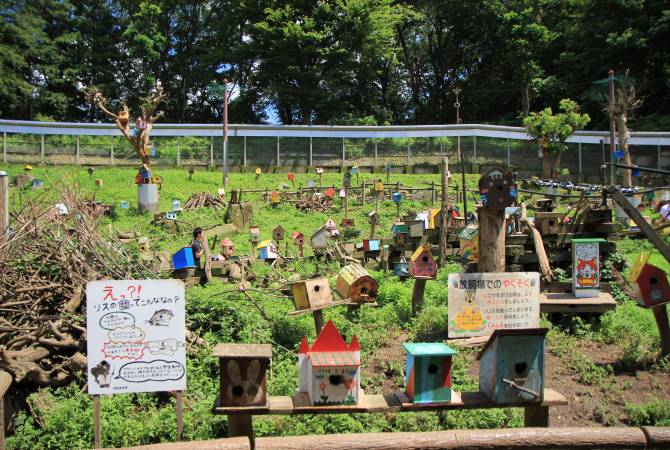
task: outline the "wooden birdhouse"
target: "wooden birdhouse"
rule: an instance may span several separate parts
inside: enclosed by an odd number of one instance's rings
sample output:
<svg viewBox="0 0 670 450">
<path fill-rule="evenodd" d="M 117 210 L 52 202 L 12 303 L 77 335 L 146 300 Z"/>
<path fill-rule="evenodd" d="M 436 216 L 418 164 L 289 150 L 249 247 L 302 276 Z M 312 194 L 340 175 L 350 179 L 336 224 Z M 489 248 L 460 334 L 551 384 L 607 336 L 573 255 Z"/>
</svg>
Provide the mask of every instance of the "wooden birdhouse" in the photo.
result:
<svg viewBox="0 0 670 450">
<path fill-rule="evenodd" d="M 335 192 L 333 188 L 332 187 L 328 187 L 324 192 L 324 195 L 329 198 L 333 198 L 335 194 Z"/>
<path fill-rule="evenodd" d="M 322 174 L 324 173 L 324 169 L 322 167 L 318 167 L 315 170 L 317 175 L 318 174 Z"/>
<path fill-rule="evenodd" d="M 368 223 L 372 225 L 376 225 L 379 224 L 379 216 L 377 212 L 373 211 L 368 214 Z"/>
<path fill-rule="evenodd" d="M 279 257 L 277 244 L 273 240 L 269 239 L 260 242 L 256 247 L 258 254 L 258 259 L 269 260 L 273 260 Z"/>
<path fill-rule="evenodd" d="M 273 228 L 272 233 L 273 238 L 275 241 L 279 241 L 284 240 L 285 232 L 284 228 L 280 225 L 277 225 L 277 226 Z"/>
<path fill-rule="evenodd" d="M 177 212 L 173 211 L 168 211 L 170 212 L 166 212 L 164 217 L 165 217 L 166 220 L 177 220 Z"/>
<path fill-rule="evenodd" d="M 380 194 L 384 192 L 384 183 L 380 181 L 378 181 L 374 183 L 374 191 L 379 194 Z"/>
<path fill-rule="evenodd" d="M 325 277 L 310 279 L 296 282 L 291 285 L 296 310 L 321 309 L 334 301 L 327 277 Z"/>
<path fill-rule="evenodd" d="M 148 238 L 144 237 L 142 237 L 138 239 L 138 249 L 139 253 L 146 253 L 148 252 L 149 242 Z"/>
<path fill-rule="evenodd" d="M 217 192 L 218 192 L 219 197 L 223 199 L 225 198 L 225 188 L 218 188 Z"/>
<path fill-rule="evenodd" d="M 357 339 L 354 335 L 349 346 L 342 337 L 332 321 L 328 321 L 319 334 L 312 346 L 308 344 L 306 336 L 302 339 L 298 352 L 299 384 L 299 393 L 307 393 L 311 405 L 358 405 L 361 390 L 360 385 L 360 346 Z"/>
<path fill-rule="evenodd" d="M 235 344 L 228 343 L 216 345 L 213 351 L 213 356 L 219 358 L 220 384 L 218 406 L 232 406 L 248 407 L 257 406 L 261 407 L 266 406 L 268 402 L 266 380 L 266 374 L 272 354 L 272 347 L 268 344 Z"/>
<path fill-rule="evenodd" d="M 587 211 L 584 220 L 584 224 L 601 224 L 613 221 L 612 220 L 612 208 L 599 208 L 597 209 L 591 209 Z"/>
<path fill-rule="evenodd" d="M 371 303 L 376 300 L 378 288 L 378 283 L 368 272 L 368 271 L 358 264 L 354 263 L 343 267 L 339 272 L 336 284 L 336 289 L 340 297 L 344 298 L 356 303 Z"/>
<path fill-rule="evenodd" d="M 97 187 L 101 187 L 103 184 L 103 180 L 101 179 L 97 179 L 95 180 L 95 184 Z"/>
<path fill-rule="evenodd" d="M 341 222 L 341 226 L 344 228 L 354 227 L 354 219 L 350 218 L 343 218 Z"/>
<path fill-rule="evenodd" d="M 291 234 L 291 238 L 293 239 L 295 245 L 300 246 L 304 245 L 304 234 L 298 231 L 296 231 Z"/>
<path fill-rule="evenodd" d="M 404 220 L 408 227 L 408 233 L 409 237 L 422 237 L 424 232 L 423 222 L 424 221 L 420 220 L 413 219 L 408 221 Z"/>
<path fill-rule="evenodd" d="M 120 208 L 123 209 L 128 209 L 129 207 L 129 202 L 124 200 L 120 202 Z"/>
<path fill-rule="evenodd" d="M 375 239 L 366 239 L 368 240 L 363 240 L 363 248 L 365 252 L 379 252 L 381 249 L 381 244 L 379 240 Z"/>
<path fill-rule="evenodd" d="M 422 222 L 422 226 L 423 230 L 429 229 L 429 214 L 426 210 L 425 212 L 421 212 L 416 215 L 416 219 L 414 220 L 420 221 Z"/>
<path fill-rule="evenodd" d="M 325 227 L 323 227 L 312 234 L 311 238 L 311 244 L 312 248 L 318 250 L 327 248 L 327 233 Z"/>
<path fill-rule="evenodd" d="M 597 238 L 592 238 L 588 239 L 572 239 L 573 287 L 573 293 L 576 298 L 599 297 L 600 285 L 599 242 L 607 242 L 603 239 Z"/>
<path fill-rule="evenodd" d="M 468 262 L 478 262 L 478 250 L 479 240 L 478 235 L 479 229 L 477 225 L 471 225 L 466 226 L 459 234 L 460 250 L 460 256 Z"/>
<path fill-rule="evenodd" d="M 647 308 L 659 306 L 670 302 L 670 285 L 668 282 L 667 276 L 663 270 L 655 266 L 647 263 L 651 253 L 641 253 L 638 257 L 630 272 L 629 279 L 630 283 L 635 283 L 635 289 L 638 302 L 640 306 Z"/>
<path fill-rule="evenodd" d="M 359 167 L 357 166 L 352 166 L 350 169 L 350 174 L 353 175 L 358 174 L 359 172 Z"/>
<path fill-rule="evenodd" d="M 258 166 L 255 170 L 255 173 L 257 176 L 262 174 L 262 169 L 259 167 Z"/>
<path fill-rule="evenodd" d="M 409 271 L 411 276 L 417 279 L 432 279 L 436 278 L 437 272 L 437 268 L 435 260 L 431 252 L 430 244 L 423 244 L 415 250 L 410 259 L 410 264 Z"/>
<path fill-rule="evenodd" d="M 548 212 L 536 212 L 534 219 L 534 224 L 537 229 L 541 235 L 553 235 L 561 233 L 562 229 L 562 219 L 563 215 L 562 213 Z"/>
<path fill-rule="evenodd" d="M 257 226 L 251 226 L 249 229 L 250 243 L 255 244 L 259 242 L 260 232 L 260 228 Z"/>
<path fill-rule="evenodd" d="M 308 188 L 314 188 L 316 186 L 316 182 L 313 180 L 308 180 L 307 185 Z"/>
<path fill-rule="evenodd" d="M 343 176 L 343 186 L 348 188 L 349 186 L 350 188 L 351 180 L 351 173 L 347 172 L 345 172 Z"/>
<path fill-rule="evenodd" d="M 294 181 L 295 179 L 295 173 L 289 172 L 287 175 L 288 180 L 290 181 Z"/>
<path fill-rule="evenodd" d="M 452 357 L 458 353 L 444 343 L 403 343 L 402 346 L 407 353 L 405 376 L 405 390 L 409 399 L 416 404 L 452 402 L 452 381 L 451 377 Z"/>
<path fill-rule="evenodd" d="M 441 209 L 433 208 L 431 208 L 428 213 L 429 224 L 428 228 L 431 229 L 436 229 L 441 227 Z"/>
<path fill-rule="evenodd" d="M 483 208 L 502 209 L 516 204 L 517 198 L 517 189 L 514 175 L 503 168 L 498 166 L 495 166 L 488 169 L 479 179 L 479 186 L 480 198 Z"/>
<path fill-rule="evenodd" d="M 406 278 L 410 277 L 409 268 L 409 262 L 405 261 L 404 258 L 400 261 L 394 262 L 393 274 L 401 278 Z"/>
<path fill-rule="evenodd" d="M 270 191 L 270 200 L 271 204 L 275 205 L 279 203 L 280 201 L 280 193 L 276 191 L 272 191 L 271 193 Z"/>
<path fill-rule="evenodd" d="M 508 404 L 539 403 L 543 401 L 544 384 L 545 338 L 548 328 L 536 328 L 534 329 L 496 329 L 478 356 L 480 361 L 479 378 L 480 391 L 495 404 Z"/>
<path fill-rule="evenodd" d="M 402 193 L 400 192 L 393 192 L 392 195 L 392 201 L 395 203 L 401 203 L 403 198 Z"/>
<path fill-rule="evenodd" d="M 337 229 L 337 226 L 334 221 L 330 218 L 328 218 L 325 223 L 324 226 L 326 229 L 327 230 Z"/>
<path fill-rule="evenodd" d="M 544 199 L 539 199 L 536 201 L 534 206 L 536 210 L 536 212 L 550 212 L 552 211 L 554 206 L 553 204 L 553 200 L 550 198 L 542 198 Z"/>
<path fill-rule="evenodd" d="M 408 232 L 408 227 L 406 223 L 402 221 L 397 221 L 393 224 L 392 228 L 392 232 L 394 235 L 403 234 L 407 234 Z"/>
<path fill-rule="evenodd" d="M 230 239 L 226 237 L 221 242 L 221 254 L 228 259 L 234 256 L 235 251 L 235 247 L 234 243 Z"/>
<path fill-rule="evenodd" d="M 180 200 L 176 199 L 173 199 L 172 202 L 172 210 L 175 211 L 181 211 L 182 209 Z"/>
<path fill-rule="evenodd" d="M 347 197 L 347 190 L 345 188 L 341 188 L 339 191 L 338 196 L 343 199 Z"/>
</svg>

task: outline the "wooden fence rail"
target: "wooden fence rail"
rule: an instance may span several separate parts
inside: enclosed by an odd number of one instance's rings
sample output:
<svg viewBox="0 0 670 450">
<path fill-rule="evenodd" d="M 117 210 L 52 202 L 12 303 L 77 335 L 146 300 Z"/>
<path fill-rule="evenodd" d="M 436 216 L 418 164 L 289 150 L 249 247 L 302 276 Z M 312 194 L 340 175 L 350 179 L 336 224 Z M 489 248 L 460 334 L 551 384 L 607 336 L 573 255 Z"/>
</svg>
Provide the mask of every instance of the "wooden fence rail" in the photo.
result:
<svg viewBox="0 0 670 450">
<path fill-rule="evenodd" d="M 397 450 L 410 448 L 423 449 L 479 450 L 524 449 L 590 450 L 599 449 L 645 449 L 652 450 L 670 449 L 670 427 L 614 427 L 610 428 L 534 428 L 479 430 L 459 430 L 428 432 L 373 433 L 294 436 L 257 438 L 253 444 L 245 437 L 228 438 L 212 440 L 149 445 L 130 448 L 137 450 L 239 450 L 257 449 L 292 450 L 318 448 L 322 450 L 366 449 L 385 450 Z"/>
</svg>

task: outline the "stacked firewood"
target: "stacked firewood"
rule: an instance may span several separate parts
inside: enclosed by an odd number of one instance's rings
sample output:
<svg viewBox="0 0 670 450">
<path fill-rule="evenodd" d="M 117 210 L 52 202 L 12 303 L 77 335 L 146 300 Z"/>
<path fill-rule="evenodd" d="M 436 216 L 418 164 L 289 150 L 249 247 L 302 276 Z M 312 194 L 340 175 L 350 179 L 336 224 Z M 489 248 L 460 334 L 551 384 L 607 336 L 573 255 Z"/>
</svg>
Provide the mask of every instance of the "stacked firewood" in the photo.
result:
<svg viewBox="0 0 670 450">
<path fill-rule="evenodd" d="M 103 279 L 154 278 L 153 274 L 141 264 L 140 260 L 125 252 L 118 241 L 100 235 L 96 229 L 98 214 L 97 208 L 90 208 L 91 203 L 71 190 L 63 193 L 63 203 L 67 208 L 67 214 L 54 214 L 53 204 L 44 198 L 21 201 L 11 218 L 13 232 L 7 242 L 0 242 L 0 344 L 0 369 L 9 372 L 16 382 L 40 386 L 55 386 L 64 385 L 86 366 L 85 345 L 85 318 L 83 310 L 86 283 L 91 280 Z"/>
<path fill-rule="evenodd" d="M 332 198 L 326 196 L 308 195 L 303 195 L 297 200 L 295 204 L 297 209 L 303 211 L 310 211 L 327 212 L 333 203 Z"/>
<path fill-rule="evenodd" d="M 216 209 L 223 208 L 225 207 L 225 202 L 222 198 L 214 196 L 208 193 L 202 192 L 204 193 L 196 193 L 192 195 L 186 202 L 183 207 L 184 210 L 193 210 L 205 207 L 208 207 Z"/>
</svg>

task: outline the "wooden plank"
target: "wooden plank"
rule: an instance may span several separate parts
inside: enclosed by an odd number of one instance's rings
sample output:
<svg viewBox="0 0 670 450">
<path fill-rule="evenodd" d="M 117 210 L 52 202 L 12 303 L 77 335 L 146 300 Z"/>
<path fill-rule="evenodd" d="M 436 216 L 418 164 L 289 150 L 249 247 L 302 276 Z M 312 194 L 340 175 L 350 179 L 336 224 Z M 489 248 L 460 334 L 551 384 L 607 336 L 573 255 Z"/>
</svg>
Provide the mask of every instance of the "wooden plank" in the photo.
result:
<svg viewBox="0 0 670 450">
<path fill-rule="evenodd" d="M 395 391 L 395 396 L 400 404 L 401 411 L 418 411 L 439 410 L 454 406 L 463 406 L 463 403 L 461 393 L 457 391 L 452 391 L 452 402 L 445 402 L 425 403 L 417 404 L 412 402 L 404 391 Z"/>
<path fill-rule="evenodd" d="M 271 358 L 272 354 L 272 346 L 269 344 L 249 344 L 227 343 L 219 343 L 214 347 L 213 356 L 221 358 L 221 357 L 238 358 Z"/>
<path fill-rule="evenodd" d="M 540 293 L 540 309 L 541 313 L 603 313 L 615 309 L 617 304 L 611 294 L 602 291 L 597 298 L 575 298 L 572 293 Z"/>
<path fill-rule="evenodd" d="M 541 279 L 540 290 L 545 291 L 553 293 L 571 293 L 573 288 L 572 285 L 572 281 L 557 281 L 547 282 Z M 600 291 L 607 293 L 611 293 L 612 290 L 612 286 L 610 282 L 600 282 Z"/>
<path fill-rule="evenodd" d="M 293 414 L 344 414 L 369 412 L 368 405 L 370 400 L 375 406 L 377 412 L 387 412 L 388 405 L 384 406 L 386 402 L 384 396 L 380 395 L 369 397 L 378 397 L 369 400 L 362 390 L 359 394 L 359 400 L 357 405 L 311 405 L 307 392 L 298 392 L 292 397 L 294 410 Z"/>
<path fill-rule="evenodd" d="M 276 415 L 290 415 L 294 413 L 294 405 L 291 397 L 285 396 L 276 396 L 268 397 L 268 404 L 265 406 L 253 406 L 249 407 L 235 406 L 219 406 L 219 397 L 217 396 L 212 409 L 212 413 L 217 415 L 222 414 L 240 414 L 263 415 L 271 414 Z"/>
</svg>

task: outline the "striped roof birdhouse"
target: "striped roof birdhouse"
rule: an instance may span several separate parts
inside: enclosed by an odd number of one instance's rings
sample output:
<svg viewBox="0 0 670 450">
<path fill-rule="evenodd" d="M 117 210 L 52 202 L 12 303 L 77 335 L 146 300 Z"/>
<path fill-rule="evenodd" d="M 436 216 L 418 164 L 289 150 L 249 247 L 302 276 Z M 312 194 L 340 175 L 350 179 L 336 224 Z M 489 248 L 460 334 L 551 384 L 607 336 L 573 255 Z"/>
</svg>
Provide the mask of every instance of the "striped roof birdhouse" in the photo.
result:
<svg viewBox="0 0 670 450">
<path fill-rule="evenodd" d="M 403 347 L 407 353 L 405 376 L 405 388 L 408 398 L 414 403 L 439 403 L 452 401 L 452 380 L 451 375 L 452 357 L 458 353 L 444 343 L 403 343 Z"/>
<path fill-rule="evenodd" d="M 319 278 L 309 279 L 296 282 L 291 285 L 296 310 L 318 310 L 330 305 L 333 300 L 332 292 L 327 278 L 323 277 Z"/>
<path fill-rule="evenodd" d="M 377 296 L 378 284 L 376 280 L 370 275 L 368 271 L 358 264 L 354 263 L 343 267 L 339 272 L 336 284 L 336 289 L 340 297 L 347 299 L 355 303 L 370 303 L 375 301 Z"/>
<path fill-rule="evenodd" d="M 629 276 L 629 281 L 635 284 L 635 289 L 637 298 L 639 305 L 646 308 L 658 306 L 670 302 L 670 285 L 668 282 L 667 276 L 663 270 L 653 265 L 648 263 L 650 253 L 642 253 L 639 255 L 634 264 Z"/>
<path fill-rule="evenodd" d="M 268 344 L 226 344 L 216 344 L 212 355 L 219 358 L 219 368 L 220 382 L 218 406 L 267 406 L 266 372 L 272 355 L 272 347 Z"/>
<path fill-rule="evenodd" d="M 540 403 L 543 399 L 544 384 L 545 338 L 548 328 L 534 328 L 532 329 L 496 329 L 478 356 L 480 361 L 479 378 L 480 391 L 496 404 Z"/>
<path fill-rule="evenodd" d="M 332 322 L 328 321 L 322 329 L 314 343 L 310 346 L 305 336 L 302 341 L 298 351 L 299 385 L 299 392 L 308 394 L 311 405 L 358 405 L 360 394 L 360 346 L 356 337 L 352 337 L 351 341 L 348 345 Z"/>
<path fill-rule="evenodd" d="M 435 260 L 432 254 L 431 249 L 429 244 L 423 244 L 415 250 L 410 259 L 410 264 L 409 271 L 412 277 L 419 279 L 434 279 L 437 275 L 437 268 Z"/>
</svg>

